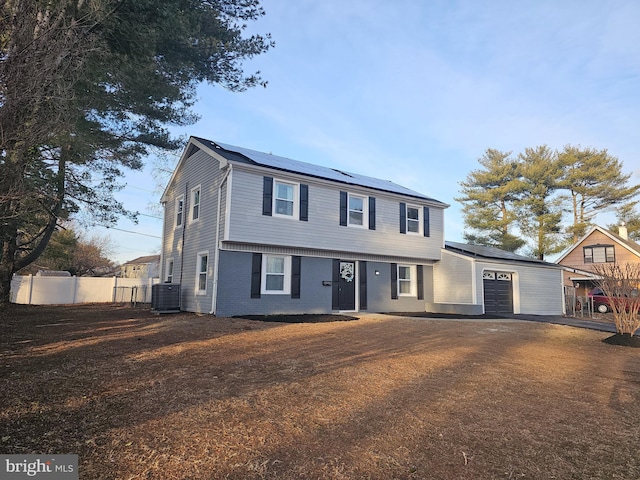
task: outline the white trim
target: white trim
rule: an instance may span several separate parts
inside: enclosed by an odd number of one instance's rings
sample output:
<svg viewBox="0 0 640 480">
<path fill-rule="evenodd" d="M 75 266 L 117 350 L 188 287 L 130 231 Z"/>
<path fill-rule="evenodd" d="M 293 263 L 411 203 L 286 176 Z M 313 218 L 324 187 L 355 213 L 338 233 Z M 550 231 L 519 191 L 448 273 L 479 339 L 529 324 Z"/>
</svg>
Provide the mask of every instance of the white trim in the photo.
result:
<svg viewBox="0 0 640 480">
<path fill-rule="evenodd" d="M 417 270 L 416 265 L 404 264 L 397 264 L 397 291 L 399 297 L 417 297 Z M 400 275 L 400 271 L 401 267 L 409 269 L 409 283 L 410 293 L 402 293 L 400 286 L 403 282 L 406 282 L 406 279 L 401 279 Z"/>
<path fill-rule="evenodd" d="M 221 221 L 220 217 L 222 212 L 221 207 L 222 189 L 226 181 L 227 183 L 227 198 L 225 211 L 226 215 L 225 222 L 225 236 L 227 235 L 228 225 L 229 209 L 228 207 L 230 203 L 229 191 L 231 187 L 232 164 L 228 164 L 228 169 L 226 170 L 218 188 L 217 197 L 216 236 L 215 234 L 214 253 L 213 287 L 212 290 L 212 303 L 210 313 L 215 315 L 217 306 L 217 298 L 219 278 L 219 265 L 220 251 L 221 249 L 219 237 L 220 235 Z"/>
<path fill-rule="evenodd" d="M 411 235 L 423 235 L 423 208 L 415 204 L 406 203 L 405 226 L 406 234 Z M 418 221 L 418 231 L 409 231 L 409 209 L 411 208 L 417 210 L 418 216 L 417 220 L 411 218 L 411 222 Z"/>
<path fill-rule="evenodd" d="M 164 275 L 163 277 L 165 282 L 173 283 L 173 282 L 175 275 L 175 263 L 173 257 L 169 257 L 165 259 L 164 260 L 164 266 L 165 268 L 163 273 Z M 171 279 L 170 281 L 168 277 L 169 265 L 170 263 L 172 266 L 172 270 Z"/>
<path fill-rule="evenodd" d="M 175 229 L 179 228 L 183 226 L 185 221 L 185 207 L 186 205 L 184 199 L 184 194 L 180 194 L 175 198 L 174 203 L 174 213 L 172 221 L 173 223 L 173 228 Z M 178 213 L 178 203 L 182 200 L 182 205 L 181 220 L 180 224 L 177 223 Z"/>
</svg>

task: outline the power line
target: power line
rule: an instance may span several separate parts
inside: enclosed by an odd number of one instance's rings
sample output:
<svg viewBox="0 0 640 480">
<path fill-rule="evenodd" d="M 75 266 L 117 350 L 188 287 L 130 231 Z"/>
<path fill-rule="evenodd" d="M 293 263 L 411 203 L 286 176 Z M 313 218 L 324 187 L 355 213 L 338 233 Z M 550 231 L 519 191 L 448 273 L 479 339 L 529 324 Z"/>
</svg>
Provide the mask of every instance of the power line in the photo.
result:
<svg viewBox="0 0 640 480">
<path fill-rule="evenodd" d="M 140 235 L 154 238 L 159 239 L 163 238 L 162 237 L 154 235 L 138 232 L 122 229 L 115 227 L 108 226 L 104 225 L 97 225 L 105 228 L 115 230 L 127 233 Z"/>
</svg>

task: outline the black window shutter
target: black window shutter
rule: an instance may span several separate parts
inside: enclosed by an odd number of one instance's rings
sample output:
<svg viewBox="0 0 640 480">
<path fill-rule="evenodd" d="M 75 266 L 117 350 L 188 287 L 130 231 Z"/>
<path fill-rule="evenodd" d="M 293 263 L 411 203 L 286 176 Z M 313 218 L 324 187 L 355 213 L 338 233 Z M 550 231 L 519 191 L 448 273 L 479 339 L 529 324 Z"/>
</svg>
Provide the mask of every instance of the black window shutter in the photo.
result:
<svg viewBox="0 0 640 480">
<path fill-rule="evenodd" d="M 402 234 L 406 234 L 406 214 L 407 210 L 406 207 L 406 203 L 402 202 L 400 204 L 400 233 Z"/>
<path fill-rule="evenodd" d="M 346 226 L 347 224 L 347 217 L 348 213 L 347 208 L 347 192 L 343 191 L 340 191 L 340 225 L 342 226 Z"/>
<path fill-rule="evenodd" d="M 263 179 L 263 215 L 272 216 L 273 190 L 273 178 L 264 176 Z"/>
<path fill-rule="evenodd" d="M 359 280 L 360 310 L 367 310 L 367 262 L 362 260 L 359 264 Z"/>
<path fill-rule="evenodd" d="M 419 300 L 423 300 L 424 298 L 424 278 L 423 265 L 418 265 L 417 268 L 417 299 Z"/>
<path fill-rule="evenodd" d="M 302 221 L 308 221 L 308 185 L 304 184 L 300 184 L 300 214 L 299 219 Z"/>
<path fill-rule="evenodd" d="M 376 228 L 376 201 L 375 197 L 369 197 L 369 229 L 371 230 L 375 230 Z"/>
<path fill-rule="evenodd" d="M 301 256 L 292 256 L 292 271 L 291 298 L 296 299 L 300 299 L 301 279 Z"/>
<path fill-rule="evenodd" d="M 424 236 L 426 237 L 430 237 L 430 227 L 429 208 L 427 207 L 423 207 L 423 208 Z"/>
<path fill-rule="evenodd" d="M 390 265 L 391 289 L 391 299 L 398 299 L 398 295 L 397 274 L 398 271 L 396 263 L 391 263 Z"/>
<path fill-rule="evenodd" d="M 340 270 L 340 260 L 334 259 L 332 266 L 332 310 L 340 310 L 339 301 L 339 292 Z"/>
<path fill-rule="evenodd" d="M 261 298 L 261 274 L 262 258 L 262 254 L 258 253 L 254 253 L 252 259 L 251 285 L 251 298 Z"/>
</svg>

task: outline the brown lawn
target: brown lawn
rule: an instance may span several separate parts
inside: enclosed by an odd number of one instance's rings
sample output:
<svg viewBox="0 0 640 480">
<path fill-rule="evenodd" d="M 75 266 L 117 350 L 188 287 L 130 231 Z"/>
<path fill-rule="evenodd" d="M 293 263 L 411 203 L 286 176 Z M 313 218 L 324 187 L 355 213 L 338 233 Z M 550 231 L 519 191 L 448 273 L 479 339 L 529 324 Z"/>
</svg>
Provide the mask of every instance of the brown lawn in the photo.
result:
<svg viewBox="0 0 640 480">
<path fill-rule="evenodd" d="M 101 305 L 44 307 L 11 306 L 2 313 L 0 396 L 0 453 L 78 453 L 81 479 L 581 479 L 640 479 L 640 351 L 603 343 L 607 333 L 531 322 L 456 321 L 369 315 L 355 321 L 288 324 L 181 314 L 157 316 L 146 310 Z"/>
</svg>

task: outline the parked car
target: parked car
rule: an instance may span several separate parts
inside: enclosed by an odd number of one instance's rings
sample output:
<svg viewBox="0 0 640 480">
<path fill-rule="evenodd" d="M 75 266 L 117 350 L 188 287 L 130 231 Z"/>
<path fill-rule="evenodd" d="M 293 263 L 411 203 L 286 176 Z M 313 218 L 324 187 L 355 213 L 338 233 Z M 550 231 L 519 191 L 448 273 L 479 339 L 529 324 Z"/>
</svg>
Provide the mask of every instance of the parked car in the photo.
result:
<svg viewBox="0 0 640 480">
<path fill-rule="evenodd" d="M 612 312 L 611 303 L 612 300 L 617 303 L 621 302 L 624 303 L 625 301 L 624 297 L 607 297 L 600 287 L 596 287 L 588 293 L 589 301 L 592 302 L 594 310 L 600 313 Z M 632 297 L 637 297 L 638 293 L 637 289 L 634 289 L 632 293 Z"/>
</svg>

